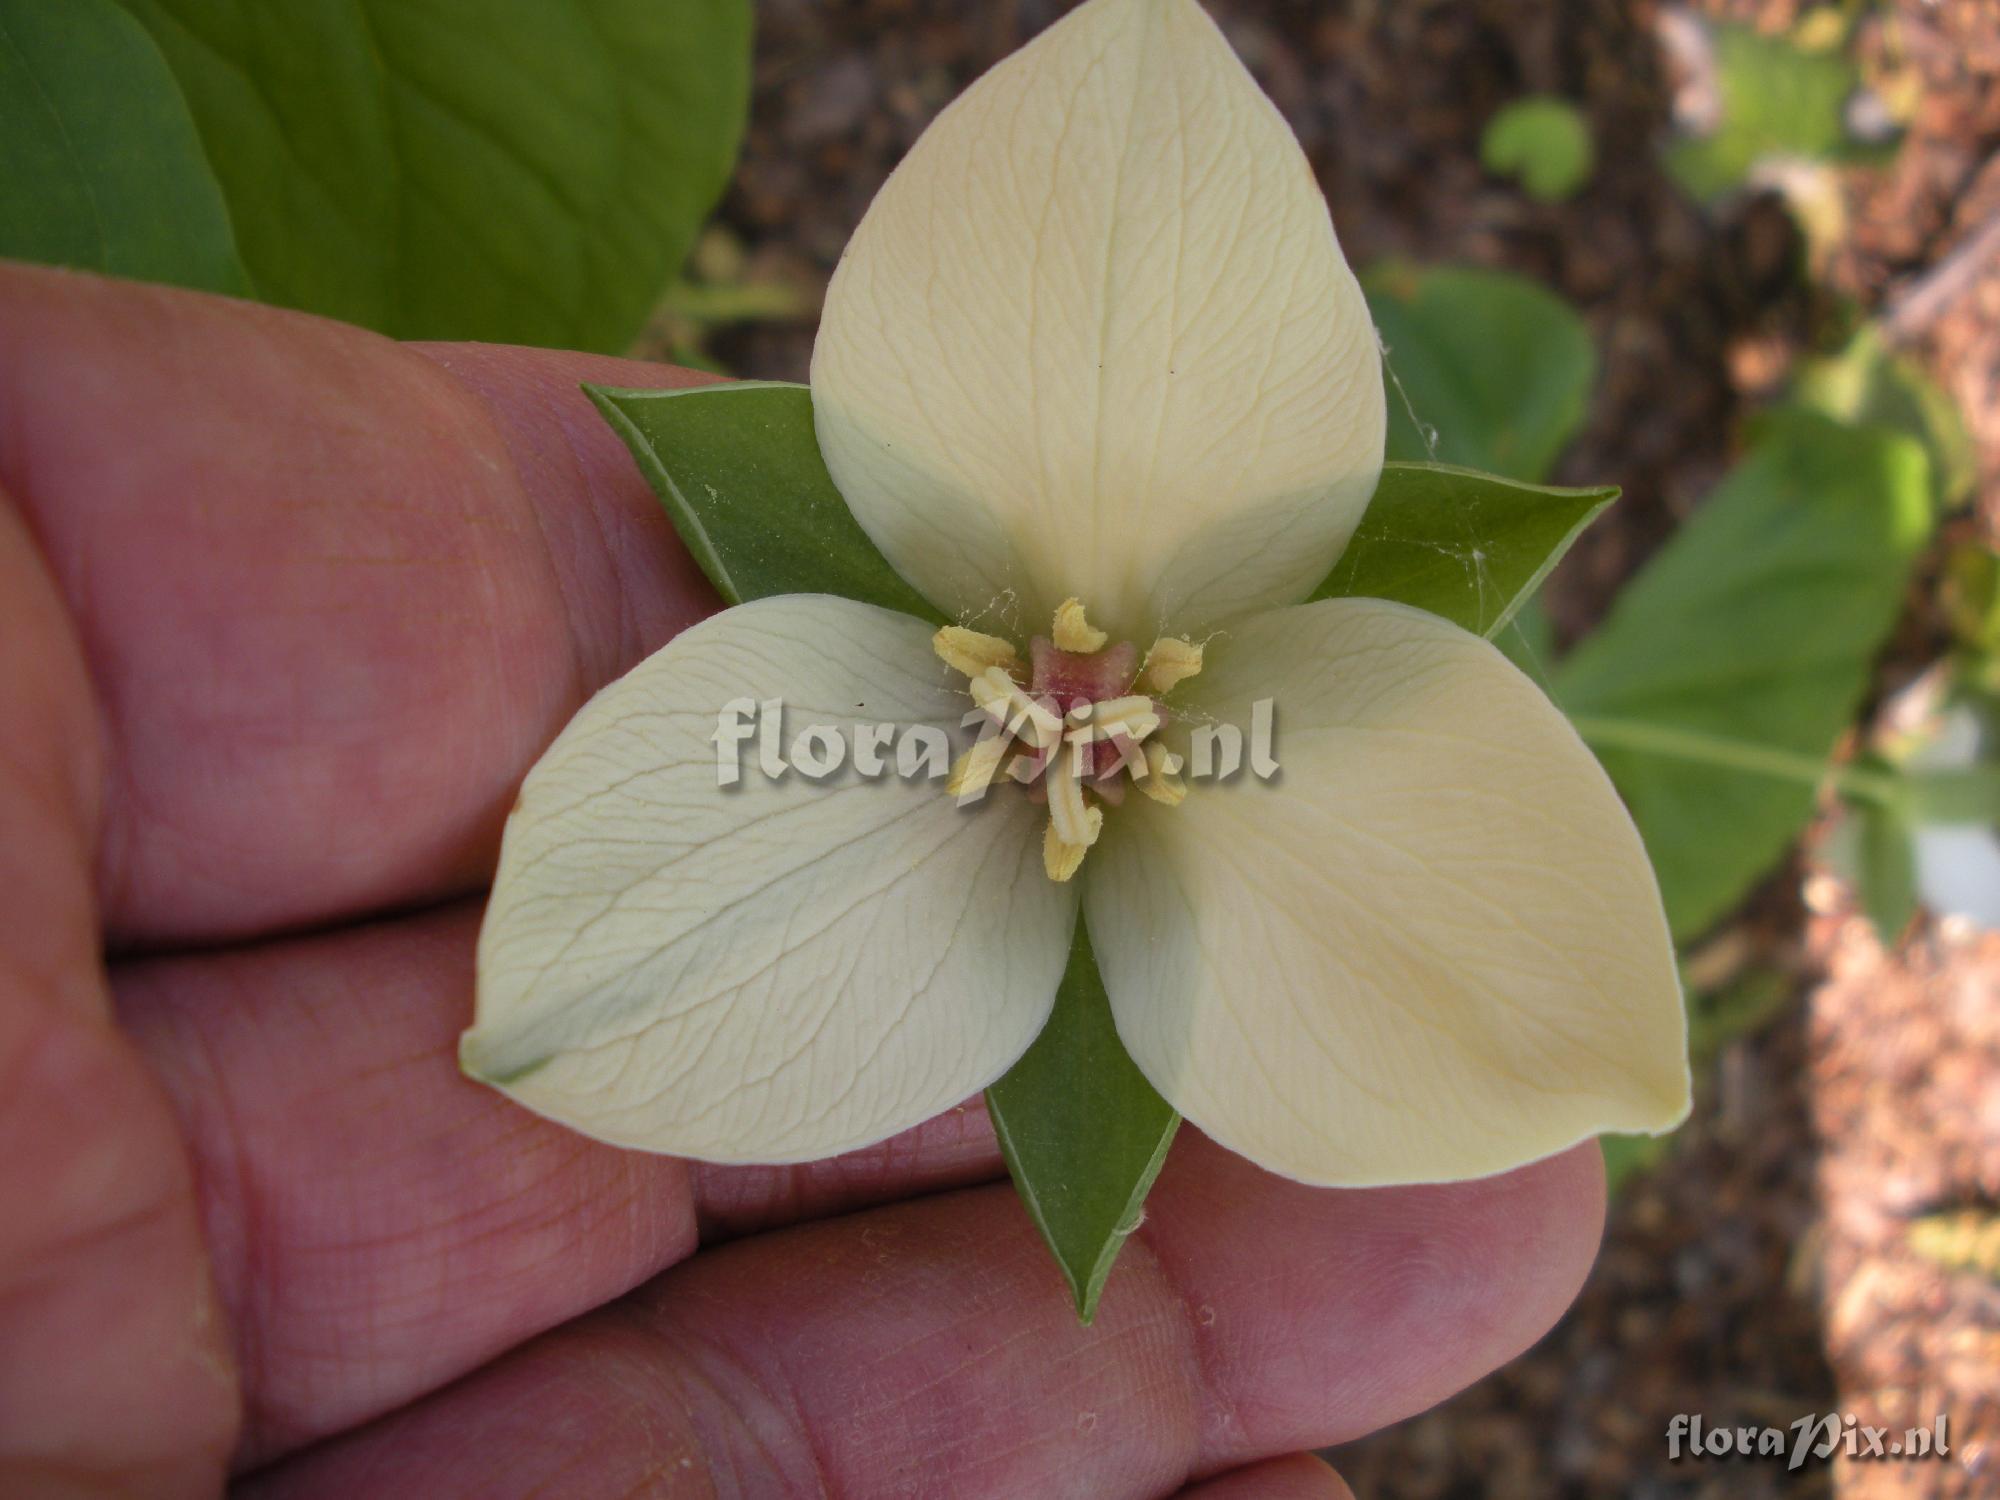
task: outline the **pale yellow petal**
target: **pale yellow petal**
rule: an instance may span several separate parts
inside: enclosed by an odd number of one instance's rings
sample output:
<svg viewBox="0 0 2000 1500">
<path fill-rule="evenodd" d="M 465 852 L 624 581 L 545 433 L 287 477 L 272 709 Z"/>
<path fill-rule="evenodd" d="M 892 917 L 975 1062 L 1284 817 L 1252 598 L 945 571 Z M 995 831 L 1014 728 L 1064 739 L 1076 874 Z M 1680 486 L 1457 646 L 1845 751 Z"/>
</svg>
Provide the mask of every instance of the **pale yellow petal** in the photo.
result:
<svg viewBox="0 0 2000 1500">
<path fill-rule="evenodd" d="M 1515 1167 L 1603 1131 L 1665 1131 L 1685 1116 L 1689 1089 L 1682 1004 L 1660 899 L 1639 838 L 1601 769 L 1556 709 L 1488 643 L 1419 611 L 1377 601 L 1332 600 L 1251 617 L 1211 645 L 1193 712 L 1250 729 L 1256 699 L 1275 702 L 1277 776 L 1191 783 L 1177 808 L 1129 798 L 1093 851 L 1085 911 L 1122 1038 L 1159 1091 L 1201 1129 L 1268 1169 L 1312 1183 L 1358 1185 L 1462 1179 Z"/>
<path fill-rule="evenodd" d="M 461 1046 L 465 1065 L 530 1108 L 611 1143 L 719 1161 L 783 1162 L 829 1155 L 887 1137 L 979 1092 L 1019 1056 L 1045 1020 L 1067 956 L 1075 896 L 1042 872 L 1042 813 L 1017 794 L 961 809 L 937 779 L 763 777 L 755 738 L 742 747 L 737 785 L 718 786 L 717 716 L 733 701 L 784 700 L 783 759 L 808 725 L 956 726 L 965 702 L 932 653 L 928 627 L 903 615 L 825 596 L 788 596 L 737 607 L 694 627 L 592 700 L 531 772 L 507 827 L 498 876 L 479 943 L 477 1020 Z"/>
<path fill-rule="evenodd" d="M 882 189 L 850 243 L 828 293 L 811 374 L 818 436 L 831 472 L 861 523 L 901 573 L 946 611 L 1039 633 L 1063 599 L 1078 597 L 1112 638 L 1149 640 L 1163 627 L 1186 632 L 1252 608 L 1299 600 L 1323 579 L 1370 497 L 1381 465 L 1385 406 L 1373 325 L 1298 143 L 1195 0 L 1090 0 L 979 80 L 931 125 Z"/>
</svg>

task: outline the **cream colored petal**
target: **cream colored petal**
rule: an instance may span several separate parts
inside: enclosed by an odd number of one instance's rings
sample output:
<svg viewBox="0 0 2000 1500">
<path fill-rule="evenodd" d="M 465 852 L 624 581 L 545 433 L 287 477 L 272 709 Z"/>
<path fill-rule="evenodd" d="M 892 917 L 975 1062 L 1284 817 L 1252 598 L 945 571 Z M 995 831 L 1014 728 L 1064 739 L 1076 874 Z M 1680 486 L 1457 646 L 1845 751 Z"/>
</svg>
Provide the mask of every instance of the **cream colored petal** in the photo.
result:
<svg viewBox="0 0 2000 1500">
<path fill-rule="evenodd" d="M 1184 634 L 1247 609 L 1300 600 L 1325 576 L 1371 495 L 1382 461 L 1385 408 L 1374 329 L 1307 163 L 1290 131 L 1195 0 L 1090 0 L 978 81 L 931 125 L 881 190 L 848 247 L 828 293 L 811 375 L 819 440 L 834 478 L 866 530 L 903 575 L 948 613 L 1038 631 L 1072 595 L 1113 638 L 1149 641 L 1165 627 Z"/>
<path fill-rule="evenodd" d="M 1381 601 L 1333 600 L 1253 616 L 1210 644 L 1196 710 L 1249 730 L 1257 698 L 1275 702 L 1277 777 L 1261 781 L 1247 767 L 1229 782 L 1193 782 L 1178 808 L 1128 798 L 1093 851 L 1085 912 L 1122 1038 L 1166 1100 L 1210 1134 L 1265 1168 L 1311 1183 L 1352 1186 L 1463 1179 L 1515 1167 L 1603 1131 L 1664 1131 L 1684 1118 L 1689 1096 L 1685 1026 L 1674 961 L 1657 889 L 1637 833 L 1596 761 L 1552 705 L 1488 643 L 1424 613 Z"/>
<path fill-rule="evenodd" d="M 784 700 L 783 758 L 802 729 L 864 722 L 956 728 L 966 699 L 931 650 L 930 628 L 903 615 L 828 596 L 786 596 L 736 607 L 689 630 L 588 703 L 530 774 L 509 824 L 479 947 L 477 1018 L 461 1045 L 464 1065 L 534 1110 L 611 1143 L 718 1161 L 783 1162 L 821 1157 L 881 1139 L 965 1100 L 1013 1064 L 1046 1020 L 1067 957 L 1075 897 L 1042 874 L 1040 810 L 1012 795 L 960 809 L 938 780 L 853 775 L 763 777 L 755 738 L 743 746 L 738 784 L 718 785 L 717 717 L 732 700 Z"/>
</svg>

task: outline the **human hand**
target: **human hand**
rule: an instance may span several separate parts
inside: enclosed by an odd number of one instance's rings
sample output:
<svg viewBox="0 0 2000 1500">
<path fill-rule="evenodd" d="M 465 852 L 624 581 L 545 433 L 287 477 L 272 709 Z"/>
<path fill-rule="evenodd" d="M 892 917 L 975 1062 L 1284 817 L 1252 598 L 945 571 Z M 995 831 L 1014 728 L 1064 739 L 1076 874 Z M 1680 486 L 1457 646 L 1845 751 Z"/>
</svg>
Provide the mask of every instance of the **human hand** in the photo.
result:
<svg viewBox="0 0 2000 1500">
<path fill-rule="evenodd" d="M 40 1497 L 212 1495 L 233 1468 L 248 1497 L 419 1497 L 781 1495 L 1326 1497 L 1346 1492 L 1304 1449 L 1342 1441 L 1431 1405 L 1525 1347 L 1561 1313 L 1588 1268 L 1602 1215 L 1601 1169 L 1593 1146 L 1481 1183 L 1354 1192 L 1308 1189 L 1264 1174 L 1185 1129 L 1088 1329 L 1013 1195 L 978 1101 L 876 1148 L 803 1168 L 723 1169 L 611 1150 L 538 1119 L 457 1073 L 482 890 L 518 779 L 583 699 L 714 605 L 707 588 L 578 382 L 683 385 L 688 373 L 590 356 L 478 346 L 409 347 L 298 314 L 65 273 L 0 266 L 0 1231 L 0 1494 Z"/>
</svg>

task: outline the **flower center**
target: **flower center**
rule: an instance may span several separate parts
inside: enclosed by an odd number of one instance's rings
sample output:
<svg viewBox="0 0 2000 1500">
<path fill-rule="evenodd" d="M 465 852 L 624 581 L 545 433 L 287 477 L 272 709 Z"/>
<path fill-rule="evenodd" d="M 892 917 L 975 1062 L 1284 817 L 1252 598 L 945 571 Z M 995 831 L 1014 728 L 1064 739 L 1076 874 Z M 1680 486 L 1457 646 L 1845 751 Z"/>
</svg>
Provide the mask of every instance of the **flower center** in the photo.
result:
<svg viewBox="0 0 2000 1500">
<path fill-rule="evenodd" d="M 1160 637 L 1142 659 L 1132 642 L 1111 643 L 1105 633 L 1090 626 L 1082 603 L 1072 597 L 1057 609 L 1050 635 L 1031 639 L 1026 663 L 1009 640 L 947 625 L 934 636 L 934 650 L 951 667 L 967 676 L 972 699 L 990 723 L 977 742 L 954 764 L 947 791 L 963 804 L 976 802 L 1001 778 L 1024 785 L 1031 799 L 1049 808 L 1044 840 L 1044 869 L 1057 882 L 1071 879 L 1101 832 L 1105 807 L 1120 805 L 1129 783 L 1163 804 L 1176 805 L 1186 796 L 1178 758 L 1151 737 L 1170 714 L 1159 696 L 1201 670 L 1202 648 L 1181 638 Z"/>
</svg>

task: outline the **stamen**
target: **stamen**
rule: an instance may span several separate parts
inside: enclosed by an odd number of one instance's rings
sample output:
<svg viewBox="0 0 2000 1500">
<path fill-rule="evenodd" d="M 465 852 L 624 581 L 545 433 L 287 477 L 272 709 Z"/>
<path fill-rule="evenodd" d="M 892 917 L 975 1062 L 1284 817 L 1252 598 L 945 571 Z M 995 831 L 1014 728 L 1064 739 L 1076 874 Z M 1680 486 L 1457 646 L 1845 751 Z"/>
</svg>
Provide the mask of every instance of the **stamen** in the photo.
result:
<svg viewBox="0 0 2000 1500">
<path fill-rule="evenodd" d="M 956 626 L 944 626 L 933 637 L 934 652 L 952 668 L 968 677 L 978 677 L 990 668 L 999 667 L 1010 670 L 1019 663 L 1015 647 L 1007 640 Z"/>
<path fill-rule="evenodd" d="M 1058 650 L 1075 653 L 1094 653 L 1106 645 L 1109 638 L 1107 633 L 1089 626 L 1083 605 L 1077 598 L 1071 597 L 1059 606 L 1055 614 L 1052 632 L 1053 643 Z"/>
<path fill-rule="evenodd" d="M 1149 797 L 1167 806 L 1178 806 L 1188 794 L 1185 782 L 1180 778 L 1181 760 L 1161 742 L 1152 742 L 1145 746 L 1145 774 L 1135 773 L 1134 779 L 1139 789 Z"/>
<path fill-rule="evenodd" d="M 1049 878 L 1058 882 L 1066 882 L 1075 875 L 1089 849 L 1089 845 L 1064 843 L 1057 835 L 1054 824 L 1050 823 L 1045 828 L 1043 851 L 1045 871 Z"/>
<path fill-rule="evenodd" d="M 1127 640 L 1111 646 L 1107 633 L 1090 625 L 1082 601 L 1071 597 L 1056 609 L 1051 637 L 1035 637 L 1030 645 L 1031 672 L 1009 640 L 950 625 L 934 633 L 933 648 L 942 660 L 968 677 L 970 697 L 1003 732 L 983 736 L 954 763 L 946 788 L 962 807 L 977 802 L 999 781 L 1020 782 L 1029 801 L 1047 808 L 1042 854 L 1049 879 L 1071 880 L 1100 836 L 1107 808 L 1124 804 L 1129 781 L 1162 804 L 1176 805 L 1186 797 L 1181 758 L 1151 740 L 1173 714 L 1156 696 L 1201 670 L 1202 648 L 1183 638 L 1160 637 L 1140 665 L 1137 649 Z"/>
<path fill-rule="evenodd" d="M 1141 674 L 1142 681 L 1156 693 L 1165 693 L 1182 681 L 1198 674 L 1202 670 L 1203 648 L 1183 638 L 1161 637 L 1149 648 Z"/>
<path fill-rule="evenodd" d="M 1011 745 L 1006 735 L 985 735 L 958 758 L 947 781 L 947 792 L 963 805 L 980 799 L 995 779 Z"/>
<path fill-rule="evenodd" d="M 1111 739 L 1122 736 L 1136 742 L 1157 731 L 1162 721 L 1151 698 L 1143 695 L 1133 695 L 1095 703 L 1091 719 L 1098 739 Z"/>
<path fill-rule="evenodd" d="M 1057 744 L 1062 732 L 1062 721 L 1057 714 L 1028 696 L 1000 665 L 987 668 L 970 681 L 971 696 L 976 704 L 1010 732 L 1027 740 L 1040 750 Z"/>
<path fill-rule="evenodd" d="M 1082 753 L 1072 744 L 1069 754 L 1053 767 L 1046 781 L 1051 826 L 1062 843 L 1088 846 L 1095 842 L 1102 823 L 1102 810 L 1086 805 L 1082 790 Z"/>
</svg>

